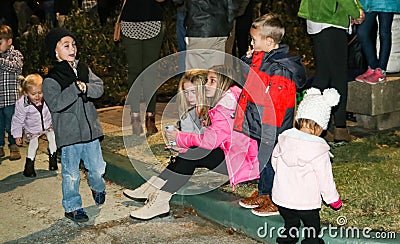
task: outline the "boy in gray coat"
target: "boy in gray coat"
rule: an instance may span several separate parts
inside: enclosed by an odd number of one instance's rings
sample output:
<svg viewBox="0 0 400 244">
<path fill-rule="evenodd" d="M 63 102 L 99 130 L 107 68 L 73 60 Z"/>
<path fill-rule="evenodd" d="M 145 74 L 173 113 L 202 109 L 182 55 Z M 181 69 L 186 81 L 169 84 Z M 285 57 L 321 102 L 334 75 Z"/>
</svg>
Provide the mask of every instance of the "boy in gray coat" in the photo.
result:
<svg viewBox="0 0 400 244">
<path fill-rule="evenodd" d="M 62 203 L 65 210 L 65 216 L 73 221 L 80 222 L 88 221 L 88 217 L 82 207 L 82 201 L 79 192 L 80 177 L 79 164 L 82 159 L 88 171 L 88 182 L 92 191 L 93 197 L 97 205 L 103 204 L 105 200 L 105 183 L 103 177 L 105 172 L 106 164 L 103 159 L 100 144 L 100 140 L 103 136 L 102 130 L 95 107 L 92 100 L 100 97 L 103 93 L 103 82 L 84 64 L 76 59 L 77 51 L 77 45 L 75 36 L 64 28 L 54 28 L 47 35 L 45 41 L 50 54 L 56 61 L 43 83 L 43 90 L 44 98 L 51 112 L 56 139 L 57 147 L 61 149 L 62 179 L 62 190 L 63 196 Z"/>
</svg>

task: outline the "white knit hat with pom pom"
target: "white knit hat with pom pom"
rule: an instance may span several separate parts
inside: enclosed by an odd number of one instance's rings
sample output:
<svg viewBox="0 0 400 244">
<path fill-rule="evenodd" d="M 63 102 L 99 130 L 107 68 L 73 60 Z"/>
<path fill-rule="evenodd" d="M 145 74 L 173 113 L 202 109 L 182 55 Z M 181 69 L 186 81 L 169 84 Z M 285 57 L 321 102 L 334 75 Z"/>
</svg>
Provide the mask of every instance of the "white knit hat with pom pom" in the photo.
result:
<svg viewBox="0 0 400 244">
<path fill-rule="evenodd" d="M 314 121 L 325 130 L 326 130 L 330 119 L 331 107 L 336 106 L 339 102 L 340 96 L 338 92 L 333 88 L 325 89 L 322 94 L 319 89 L 315 88 L 311 88 L 307 90 L 305 95 L 298 108 L 296 115 L 296 120 L 301 118 L 313 120 Z"/>
</svg>

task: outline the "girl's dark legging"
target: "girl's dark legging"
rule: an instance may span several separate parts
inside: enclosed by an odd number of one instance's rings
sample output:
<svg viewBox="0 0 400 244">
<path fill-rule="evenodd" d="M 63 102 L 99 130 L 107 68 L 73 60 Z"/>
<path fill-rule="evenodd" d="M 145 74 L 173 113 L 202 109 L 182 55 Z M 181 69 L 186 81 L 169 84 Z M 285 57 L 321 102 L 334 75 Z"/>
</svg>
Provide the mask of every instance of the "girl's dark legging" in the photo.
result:
<svg viewBox="0 0 400 244">
<path fill-rule="evenodd" d="M 188 182 L 190 178 L 193 174 L 196 168 L 203 167 L 214 171 L 223 174 L 228 175 L 226 166 L 225 161 L 225 156 L 223 151 L 219 148 L 209 150 L 196 147 L 198 148 L 191 148 L 185 153 L 179 154 L 174 162 L 170 163 L 167 167 L 159 176 L 162 180 L 167 180 L 166 184 L 161 188 L 162 191 L 166 191 L 172 193 L 176 192 L 184 185 Z"/>
</svg>

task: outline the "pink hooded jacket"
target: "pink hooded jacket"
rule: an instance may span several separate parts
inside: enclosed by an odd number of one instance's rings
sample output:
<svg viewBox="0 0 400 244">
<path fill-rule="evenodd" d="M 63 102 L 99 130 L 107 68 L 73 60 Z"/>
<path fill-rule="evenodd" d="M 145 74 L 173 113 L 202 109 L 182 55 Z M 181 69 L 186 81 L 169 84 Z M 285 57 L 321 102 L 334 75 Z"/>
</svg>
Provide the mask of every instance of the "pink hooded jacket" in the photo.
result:
<svg viewBox="0 0 400 244">
<path fill-rule="evenodd" d="M 278 138 L 278 142 L 273 152 L 271 162 L 275 172 L 272 193 L 272 199 L 275 204 L 286 208 L 300 210 L 308 210 L 321 208 L 321 196 L 326 203 L 330 204 L 338 201 L 339 197 L 333 177 L 330 158 L 329 145 L 322 138 L 309 134 L 303 132 L 294 128 L 283 132 Z"/>
<path fill-rule="evenodd" d="M 234 188 L 236 184 L 247 181 L 259 178 L 259 163 L 257 158 L 258 150 L 257 142 L 254 140 L 243 134 L 233 130 L 233 114 L 236 108 L 238 96 L 240 95 L 241 90 L 238 86 L 233 86 L 225 93 L 215 107 L 209 110 L 211 125 L 204 129 L 204 133 L 200 134 L 183 132 L 179 132 L 176 139 L 177 147 L 185 148 L 179 152 L 184 153 L 190 147 L 195 146 L 211 150 L 220 147 L 224 152 L 231 186 Z"/>
</svg>

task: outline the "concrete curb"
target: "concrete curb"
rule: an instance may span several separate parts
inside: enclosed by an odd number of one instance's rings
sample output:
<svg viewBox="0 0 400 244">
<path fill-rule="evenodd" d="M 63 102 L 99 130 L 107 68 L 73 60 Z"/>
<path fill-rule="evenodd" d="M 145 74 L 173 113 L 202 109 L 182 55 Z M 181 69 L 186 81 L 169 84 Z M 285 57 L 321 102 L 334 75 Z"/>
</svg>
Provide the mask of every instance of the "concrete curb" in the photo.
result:
<svg viewBox="0 0 400 244">
<path fill-rule="evenodd" d="M 270 243 L 275 243 L 278 231 L 283 225 L 283 221 L 280 215 L 265 217 L 260 217 L 253 215 L 250 211 L 239 206 L 238 203 L 239 198 L 233 195 L 220 191 L 218 189 L 204 194 L 187 196 L 181 195 L 174 195 L 171 203 L 188 206 L 192 206 L 201 216 L 211 220 L 229 228 L 232 228 L 249 236 L 259 241 Z M 136 172 L 128 158 L 120 155 L 103 150 L 103 157 L 107 163 L 106 178 L 111 181 L 119 185 L 129 188 L 135 188 L 144 183 L 144 179 Z M 363 234 L 361 229 L 357 232 L 351 228 L 346 229 L 338 229 L 330 231 L 326 230 L 323 238 L 326 243 L 335 243 L 339 244 L 343 243 L 350 244 L 373 243 L 398 243 L 400 239 L 400 234 L 396 232 L 396 238 L 388 239 L 376 239 L 371 236 L 376 236 L 376 232 L 370 232 Z M 369 240 L 365 234 L 371 235 Z M 346 236 L 351 236 L 355 238 L 346 238 Z"/>
</svg>

